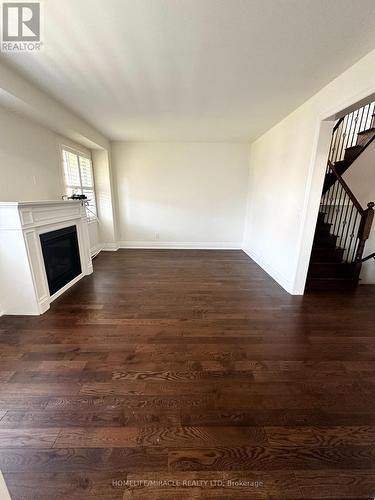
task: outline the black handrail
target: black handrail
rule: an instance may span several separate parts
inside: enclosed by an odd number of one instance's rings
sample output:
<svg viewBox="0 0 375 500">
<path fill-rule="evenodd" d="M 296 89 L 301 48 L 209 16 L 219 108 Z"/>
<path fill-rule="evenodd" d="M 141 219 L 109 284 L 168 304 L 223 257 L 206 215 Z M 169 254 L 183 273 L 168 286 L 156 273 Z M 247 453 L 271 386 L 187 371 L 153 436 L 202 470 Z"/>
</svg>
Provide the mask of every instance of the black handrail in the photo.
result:
<svg viewBox="0 0 375 500">
<path fill-rule="evenodd" d="M 374 260 L 375 258 L 375 252 L 373 252 L 373 253 L 361 259 L 360 258 L 360 262 L 364 262 L 373 258 Z"/>
<path fill-rule="evenodd" d="M 334 132 L 336 131 L 339 126 L 343 121 L 345 117 L 346 116 L 342 117 L 338 120 L 334 126 L 333 131 Z"/>
<path fill-rule="evenodd" d="M 357 209 L 360 214 L 362 215 L 364 214 L 364 210 L 356 197 L 342 177 L 338 174 L 334 165 L 328 160 L 328 165 L 331 170 L 334 174 L 337 180 L 342 186 Z"/>
</svg>

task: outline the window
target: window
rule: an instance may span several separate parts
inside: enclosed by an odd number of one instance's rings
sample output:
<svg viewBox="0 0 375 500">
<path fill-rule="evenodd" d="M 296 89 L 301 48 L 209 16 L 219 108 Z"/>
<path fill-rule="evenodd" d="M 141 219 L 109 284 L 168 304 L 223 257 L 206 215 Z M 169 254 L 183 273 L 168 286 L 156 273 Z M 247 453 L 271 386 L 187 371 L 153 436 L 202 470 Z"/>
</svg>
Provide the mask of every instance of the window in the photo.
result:
<svg viewBox="0 0 375 500">
<path fill-rule="evenodd" d="M 87 196 L 86 210 L 88 219 L 92 220 L 96 219 L 97 215 L 94 180 L 91 158 L 79 152 L 63 147 L 62 150 L 65 191 L 68 196 L 72 196 L 74 194 L 83 194 Z"/>
</svg>

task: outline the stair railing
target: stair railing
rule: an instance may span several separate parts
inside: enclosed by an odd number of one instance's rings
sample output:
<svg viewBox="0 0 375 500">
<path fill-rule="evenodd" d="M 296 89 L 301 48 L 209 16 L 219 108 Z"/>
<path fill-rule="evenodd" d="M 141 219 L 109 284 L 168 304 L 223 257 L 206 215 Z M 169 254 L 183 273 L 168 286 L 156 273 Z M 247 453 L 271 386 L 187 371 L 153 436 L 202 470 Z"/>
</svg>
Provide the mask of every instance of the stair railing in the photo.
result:
<svg viewBox="0 0 375 500">
<path fill-rule="evenodd" d="M 344 159 L 346 149 L 357 145 L 358 134 L 374 126 L 375 102 L 374 101 L 346 115 L 338 120 L 333 130 L 329 159 L 333 163 Z"/>
<path fill-rule="evenodd" d="M 344 123 L 344 118 L 346 117 L 341 117 L 336 123 L 333 129 L 329 153 L 329 161 L 333 162 L 337 161 L 336 158 L 340 156 L 339 151 L 343 145 Z"/>
<path fill-rule="evenodd" d="M 324 215 L 324 222 L 329 224 L 329 233 L 337 238 L 336 246 L 344 249 L 343 262 L 350 264 L 360 263 L 362 258 L 366 241 L 369 236 L 374 216 L 374 202 L 369 202 L 367 209 L 363 209 L 356 197 L 342 177 L 337 171 L 333 163 L 329 159 L 327 169 L 327 173 L 335 175 L 336 181 L 332 186 L 322 197 L 320 210 Z"/>
</svg>

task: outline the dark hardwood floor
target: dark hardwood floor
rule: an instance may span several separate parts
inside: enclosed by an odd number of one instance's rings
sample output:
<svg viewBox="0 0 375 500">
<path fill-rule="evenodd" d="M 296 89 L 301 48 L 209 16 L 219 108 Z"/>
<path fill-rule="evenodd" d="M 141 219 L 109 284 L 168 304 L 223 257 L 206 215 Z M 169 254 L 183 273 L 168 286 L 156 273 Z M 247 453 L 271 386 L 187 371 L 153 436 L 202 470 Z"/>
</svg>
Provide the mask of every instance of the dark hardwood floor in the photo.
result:
<svg viewBox="0 0 375 500">
<path fill-rule="evenodd" d="M 116 253 L 101 253 L 94 262 L 94 275 L 84 279 L 53 304 L 50 311 L 39 317 L 0 317 L 0 466 L 13 500 L 95 499 L 274 498 L 294 499 L 367 498 L 375 497 L 375 286 L 362 286 L 355 292 L 311 293 L 303 297 L 290 297 L 241 251 L 122 250 Z"/>
</svg>

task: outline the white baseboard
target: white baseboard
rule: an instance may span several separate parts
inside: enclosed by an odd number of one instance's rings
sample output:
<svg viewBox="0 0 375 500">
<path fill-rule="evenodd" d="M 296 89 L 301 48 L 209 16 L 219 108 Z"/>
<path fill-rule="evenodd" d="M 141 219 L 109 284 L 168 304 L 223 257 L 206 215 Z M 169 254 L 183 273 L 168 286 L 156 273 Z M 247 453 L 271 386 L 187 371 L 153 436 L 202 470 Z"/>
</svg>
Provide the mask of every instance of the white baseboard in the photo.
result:
<svg viewBox="0 0 375 500">
<path fill-rule="evenodd" d="M 104 243 L 101 250 L 104 251 L 117 251 L 119 249 L 119 245 L 116 241 L 116 243 Z"/>
<path fill-rule="evenodd" d="M 228 250 L 237 250 L 241 249 L 241 244 L 238 242 L 187 242 L 143 241 L 119 241 L 118 244 L 118 248 L 149 249 L 189 249 Z"/>
<path fill-rule="evenodd" d="M 300 293 L 296 293 L 291 282 L 274 269 L 257 254 L 251 249 L 247 247 L 243 246 L 242 250 L 253 260 L 273 279 L 283 288 L 291 295 L 301 295 Z"/>
<path fill-rule="evenodd" d="M 91 256 L 92 258 L 99 254 L 101 252 L 103 248 L 101 244 L 100 244 L 98 245 L 97 245 L 90 250 Z"/>
</svg>

